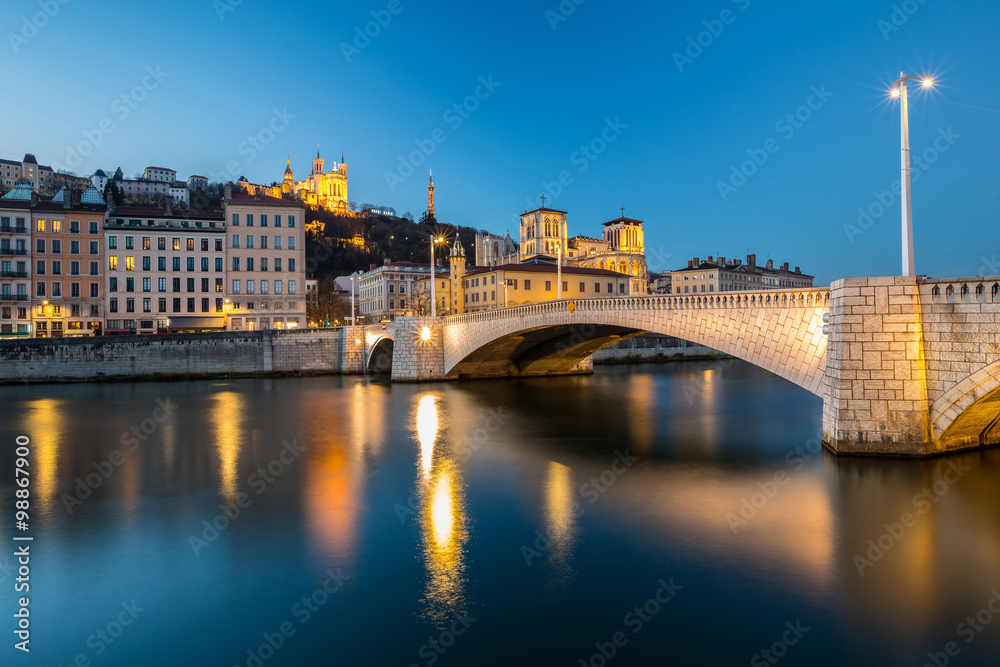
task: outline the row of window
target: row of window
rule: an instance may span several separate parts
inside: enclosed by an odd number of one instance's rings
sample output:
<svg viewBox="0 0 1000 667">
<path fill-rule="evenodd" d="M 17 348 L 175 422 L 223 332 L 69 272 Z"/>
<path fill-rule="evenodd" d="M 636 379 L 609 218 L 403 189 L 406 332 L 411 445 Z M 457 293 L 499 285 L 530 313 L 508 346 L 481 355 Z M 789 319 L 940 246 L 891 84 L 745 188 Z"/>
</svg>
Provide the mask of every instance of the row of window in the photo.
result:
<svg viewBox="0 0 1000 667">
<path fill-rule="evenodd" d="M 265 272 L 269 271 L 269 263 L 268 258 L 258 258 L 250 257 L 246 258 L 245 264 L 241 262 L 241 258 L 237 257 L 232 257 L 232 271 L 242 271 L 241 266 L 245 266 L 245 270 L 248 272 L 260 271 Z M 282 272 L 282 258 L 276 256 L 273 263 L 273 272 Z M 288 258 L 287 265 L 287 272 L 296 272 L 296 258 Z M 259 264 L 254 260 L 259 259 Z"/>
<path fill-rule="evenodd" d="M 125 256 L 124 270 L 129 271 L 135 270 L 135 256 Z M 151 256 L 141 256 L 142 271 L 151 271 L 152 261 Z M 200 257 L 200 272 L 210 272 L 210 257 Z M 112 255 L 108 257 L 109 263 L 109 270 L 114 271 L 119 270 L 118 255 Z M 196 265 L 196 257 L 187 257 L 185 264 L 187 272 L 194 272 Z M 172 271 L 181 272 L 181 257 L 171 257 L 171 265 Z M 167 271 L 166 257 L 160 255 L 157 259 L 157 271 Z M 222 272 L 224 266 L 222 257 L 215 257 L 214 262 L 214 272 Z"/>
<path fill-rule="evenodd" d="M 244 249 L 254 249 L 255 245 L 255 239 L 254 235 L 246 234 Z M 240 249 L 241 236 L 238 234 L 232 234 L 231 239 L 231 247 L 234 249 Z M 265 235 L 260 235 L 258 249 L 268 249 L 269 236 Z M 273 249 L 278 250 L 282 250 L 282 236 L 275 235 L 273 238 Z M 287 250 L 296 250 L 296 236 L 287 236 Z"/>
<path fill-rule="evenodd" d="M 42 219 L 37 219 L 35 223 L 35 228 L 38 233 L 45 233 L 47 230 L 53 233 L 62 233 L 62 220 L 57 219 L 49 221 Z M 80 221 L 75 221 L 71 220 L 69 223 L 69 232 L 75 234 L 81 231 Z M 98 221 L 90 221 L 88 230 L 90 234 L 98 234 L 100 231 Z M 0 218 L 0 226 L 9 226 L 9 218 Z M 17 218 L 17 226 L 24 227 L 24 218 Z"/>
<path fill-rule="evenodd" d="M 38 305 L 35 310 L 35 316 L 40 318 L 49 317 L 58 318 L 63 316 L 63 309 L 61 305 Z M 83 307 L 79 304 L 70 304 L 70 317 L 79 317 L 83 316 Z M 100 306 L 95 304 L 90 304 L 88 308 L 90 316 L 100 317 Z M 38 327 L 44 331 L 44 327 L 40 323 Z M 70 326 L 71 330 L 79 327 Z"/>
<path fill-rule="evenodd" d="M 63 298 L 62 282 L 52 282 L 50 292 L 47 292 L 47 283 L 43 282 L 36 282 L 36 297 L 41 298 Z M 81 298 L 81 284 L 75 282 L 70 284 L 70 298 Z M 89 298 L 99 298 L 99 283 L 93 282 L 89 284 Z"/>
<path fill-rule="evenodd" d="M 244 308 L 247 310 L 254 310 L 258 302 L 250 301 L 245 303 L 241 302 L 235 302 L 232 304 L 233 310 L 238 311 Z M 264 302 L 260 302 L 260 310 L 266 310 L 270 308 L 276 310 L 282 310 L 283 308 L 284 302 L 276 301 L 272 303 Z M 290 310 L 295 310 L 296 306 L 296 302 L 287 302 L 287 308 Z"/>
<path fill-rule="evenodd" d="M 110 276 L 108 284 L 108 293 L 117 293 L 119 289 L 119 278 Z M 128 276 L 125 280 L 125 292 L 135 292 L 135 279 Z M 142 292 L 151 292 L 152 285 L 151 278 L 145 277 L 142 280 Z M 157 292 L 167 292 L 167 278 L 158 278 Z M 181 278 L 172 278 L 172 292 L 181 292 Z M 209 278 L 202 278 L 200 284 L 202 292 L 210 292 Z M 223 289 L 223 278 L 216 278 L 213 291 L 221 293 Z M 187 292 L 195 292 L 195 278 L 188 278 L 186 282 Z"/>
<path fill-rule="evenodd" d="M 255 294 L 256 284 L 254 280 L 245 280 L 246 294 L 250 295 Z M 269 294 L 269 280 L 259 280 L 260 294 Z M 236 295 L 241 294 L 241 280 L 232 280 L 232 294 Z M 273 281 L 274 293 L 279 295 L 283 293 L 283 281 L 279 280 Z M 290 280 L 287 282 L 288 294 L 292 295 L 296 294 L 296 280 Z"/>
<path fill-rule="evenodd" d="M 51 275 L 62 275 L 62 260 L 52 260 L 49 265 Z M 81 275 L 81 262 L 72 260 L 69 264 L 69 275 Z M 46 275 L 46 260 L 36 260 L 35 275 Z M 89 262 L 89 275 L 95 276 L 99 274 L 99 264 L 96 260 Z M 9 262 L 4 262 L 4 271 L 9 271 Z M 18 262 L 19 268 L 24 262 Z"/>
<path fill-rule="evenodd" d="M 196 312 L 196 298 L 186 298 L 186 311 L 182 311 L 182 298 L 172 298 L 172 313 L 178 313 L 184 312 L 191 313 Z M 136 298 L 130 297 L 125 299 L 125 308 L 124 312 L 129 313 L 136 312 Z M 142 298 L 141 302 L 142 312 L 152 313 L 152 298 Z M 118 313 L 120 306 L 118 298 L 110 298 L 109 303 L 109 313 Z M 167 313 L 167 298 L 158 298 L 157 303 L 157 313 Z M 210 298 L 200 298 L 200 312 L 205 313 L 210 312 Z M 223 298 L 215 298 L 214 303 L 214 312 L 220 313 L 224 312 Z M 113 328 L 110 320 L 108 328 Z"/>
<path fill-rule="evenodd" d="M 112 235 L 107 237 L 108 250 L 117 250 L 119 246 L 118 241 L 118 236 Z M 135 236 L 124 236 L 125 251 L 135 249 Z M 141 250 L 151 250 L 151 237 L 144 235 L 141 239 Z M 181 251 L 181 237 L 171 237 L 171 246 L 174 251 Z M 195 251 L 196 245 L 196 238 L 187 237 L 185 245 L 187 251 Z M 210 239 L 201 237 L 199 245 L 202 252 L 209 252 Z M 157 250 L 167 250 L 167 237 L 157 237 Z M 223 242 L 222 238 L 216 238 L 214 245 L 215 252 L 223 252 Z"/>
<path fill-rule="evenodd" d="M 12 315 L 16 314 L 16 319 L 27 319 L 27 307 L 0 307 L 0 319 L 14 319 Z"/>
<path fill-rule="evenodd" d="M 255 223 L 255 214 L 245 214 L 243 218 L 246 227 L 253 227 Z M 258 218 L 260 227 L 268 227 L 269 218 L 268 214 L 259 214 Z M 240 226 L 241 222 L 241 214 L 234 212 L 231 216 L 231 222 L 232 226 Z M 296 227 L 296 219 L 294 215 L 287 215 L 287 227 L 292 228 Z M 282 215 L 273 215 L 273 227 L 282 227 Z"/>
<path fill-rule="evenodd" d="M 52 239 L 49 245 L 51 254 L 62 254 L 62 243 L 60 239 Z M 36 239 L 36 245 L 35 250 L 36 254 L 46 254 L 46 239 Z M 69 254 L 81 254 L 81 242 L 74 240 L 70 241 Z M 91 241 L 89 244 L 89 254 L 96 255 L 100 253 L 98 241 Z"/>
</svg>

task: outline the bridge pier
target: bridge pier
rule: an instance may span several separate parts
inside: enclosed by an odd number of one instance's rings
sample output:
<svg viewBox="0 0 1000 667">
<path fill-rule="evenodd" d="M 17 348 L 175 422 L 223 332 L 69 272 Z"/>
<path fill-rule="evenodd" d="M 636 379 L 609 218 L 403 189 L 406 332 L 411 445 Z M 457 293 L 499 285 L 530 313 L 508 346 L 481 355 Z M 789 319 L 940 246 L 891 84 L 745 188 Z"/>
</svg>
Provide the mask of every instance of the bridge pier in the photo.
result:
<svg viewBox="0 0 1000 667">
<path fill-rule="evenodd" d="M 916 277 L 847 278 L 834 282 L 830 289 L 830 331 L 827 350 L 827 368 L 824 381 L 823 441 L 838 454 L 923 456 L 939 452 L 931 430 L 921 301 Z"/>
<path fill-rule="evenodd" d="M 392 381 L 403 382 L 441 381 L 445 379 L 444 342 L 442 317 L 405 317 L 396 319 L 394 326 L 394 343 L 392 370 Z"/>
</svg>

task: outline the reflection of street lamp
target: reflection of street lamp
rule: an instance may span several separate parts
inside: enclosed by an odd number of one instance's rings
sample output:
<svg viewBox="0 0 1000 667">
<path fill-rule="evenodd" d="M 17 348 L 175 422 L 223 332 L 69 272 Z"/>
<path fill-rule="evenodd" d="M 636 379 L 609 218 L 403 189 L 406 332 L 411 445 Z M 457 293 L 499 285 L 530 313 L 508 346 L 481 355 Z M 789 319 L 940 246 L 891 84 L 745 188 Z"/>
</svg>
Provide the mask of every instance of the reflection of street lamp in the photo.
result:
<svg viewBox="0 0 1000 667">
<path fill-rule="evenodd" d="M 900 77 L 893 85 L 891 96 L 901 98 L 902 189 L 901 195 L 902 207 L 902 276 L 914 276 L 914 257 L 911 188 L 911 175 L 909 149 L 908 108 L 907 81 L 921 78 L 923 87 L 928 88 L 935 84 L 931 76 L 925 75 L 906 76 L 905 72 L 901 72 Z"/>
<path fill-rule="evenodd" d="M 436 305 L 435 282 L 435 259 L 434 255 L 435 245 L 439 243 L 444 243 L 445 239 L 441 237 L 431 237 L 431 302 L 432 300 L 431 316 L 436 318 Z"/>
</svg>

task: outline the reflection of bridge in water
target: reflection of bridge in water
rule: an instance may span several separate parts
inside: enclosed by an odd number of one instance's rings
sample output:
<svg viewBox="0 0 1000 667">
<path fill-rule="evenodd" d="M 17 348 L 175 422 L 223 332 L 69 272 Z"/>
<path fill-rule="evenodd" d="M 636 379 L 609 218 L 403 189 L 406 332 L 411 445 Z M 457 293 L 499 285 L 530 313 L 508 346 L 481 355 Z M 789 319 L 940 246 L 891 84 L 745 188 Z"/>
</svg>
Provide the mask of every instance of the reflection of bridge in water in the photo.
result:
<svg viewBox="0 0 1000 667">
<path fill-rule="evenodd" d="M 402 318 L 392 325 L 367 329 L 368 362 L 391 365 L 393 380 L 408 381 L 561 375 L 592 371 L 592 354 L 618 341 L 645 332 L 664 334 L 714 348 L 779 375 L 824 399 L 824 441 L 838 453 L 924 455 L 1000 443 L 1000 285 L 994 280 L 970 279 L 939 281 L 920 278 L 846 278 L 828 288 L 709 294 L 563 300 L 442 318 Z"/>
</svg>

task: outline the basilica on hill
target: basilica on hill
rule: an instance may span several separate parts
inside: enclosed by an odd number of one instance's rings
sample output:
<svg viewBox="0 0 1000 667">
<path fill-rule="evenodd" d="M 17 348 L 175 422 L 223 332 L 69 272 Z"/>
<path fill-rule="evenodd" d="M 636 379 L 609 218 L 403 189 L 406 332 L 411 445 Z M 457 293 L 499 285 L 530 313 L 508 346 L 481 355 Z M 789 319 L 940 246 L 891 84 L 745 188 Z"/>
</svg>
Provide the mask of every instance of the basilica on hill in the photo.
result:
<svg viewBox="0 0 1000 667">
<path fill-rule="evenodd" d="M 312 171 L 305 180 L 296 181 L 288 159 L 281 187 L 281 193 L 293 195 L 312 208 L 320 208 L 349 216 L 347 166 L 343 159 L 334 165 L 334 170 L 324 173 L 324 162 L 318 146 L 316 156 L 312 161 Z"/>
</svg>

